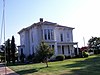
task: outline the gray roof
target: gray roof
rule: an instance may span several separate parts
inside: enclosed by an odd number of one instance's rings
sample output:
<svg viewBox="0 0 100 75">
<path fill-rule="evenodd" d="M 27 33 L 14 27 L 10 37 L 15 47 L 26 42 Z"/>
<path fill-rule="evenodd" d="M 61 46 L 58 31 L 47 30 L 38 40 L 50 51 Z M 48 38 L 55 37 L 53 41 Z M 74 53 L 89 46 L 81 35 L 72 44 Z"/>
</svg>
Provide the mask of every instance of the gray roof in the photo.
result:
<svg viewBox="0 0 100 75">
<path fill-rule="evenodd" d="M 52 25 L 58 27 L 62 27 L 67 28 L 74 29 L 74 28 L 66 26 L 63 26 L 56 23 L 45 21 L 43 22 L 41 22 L 35 23 L 28 27 L 22 29 L 17 33 L 19 34 L 25 30 L 29 30 L 31 28 L 35 26 L 46 25 Z"/>
</svg>

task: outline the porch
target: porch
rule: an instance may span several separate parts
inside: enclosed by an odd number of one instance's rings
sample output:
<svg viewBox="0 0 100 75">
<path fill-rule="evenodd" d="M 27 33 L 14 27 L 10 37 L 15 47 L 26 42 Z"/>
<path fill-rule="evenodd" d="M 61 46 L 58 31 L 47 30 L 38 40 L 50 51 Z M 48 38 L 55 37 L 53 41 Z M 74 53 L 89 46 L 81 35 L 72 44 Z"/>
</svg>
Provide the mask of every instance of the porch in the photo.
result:
<svg viewBox="0 0 100 75">
<path fill-rule="evenodd" d="M 57 43 L 57 50 L 56 48 L 57 52 L 56 50 L 56 55 L 60 54 L 64 54 L 64 55 L 73 57 L 74 56 L 77 54 L 78 56 L 79 53 L 78 48 L 78 43 L 77 42 L 73 42 L 67 43 L 59 42 L 61 43 Z M 76 45 L 77 46 L 77 50 L 75 50 L 74 45 Z"/>
</svg>

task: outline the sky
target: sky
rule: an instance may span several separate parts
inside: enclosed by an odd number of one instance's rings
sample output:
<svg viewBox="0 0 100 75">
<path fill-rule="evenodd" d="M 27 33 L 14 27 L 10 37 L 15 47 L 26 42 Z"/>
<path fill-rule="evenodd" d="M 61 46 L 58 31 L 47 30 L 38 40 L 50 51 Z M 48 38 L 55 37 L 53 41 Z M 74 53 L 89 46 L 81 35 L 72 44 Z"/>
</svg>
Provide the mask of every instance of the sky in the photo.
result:
<svg viewBox="0 0 100 75">
<path fill-rule="evenodd" d="M 31 24 L 39 22 L 39 18 L 43 18 L 45 20 L 43 21 L 48 21 L 60 24 L 61 25 L 72 27 L 76 28 L 73 31 L 73 38 L 74 42 L 78 42 L 78 46 L 80 47 L 84 46 L 84 40 L 85 42 L 85 46 L 87 45 L 88 41 L 92 36 L 95 37 L 95 36 L 98 37 L 100 36 L 99 26 L 100 24 L 100 0 L 5 0 L 5 20 L 6 32 L 5 37 L 7 41 L 8 37 L 10 40 L 13 35 L 14 35 L 16 44 L 19 45 L 20 45 L 20 37 L 18 33 L 21 29 L 31 25 Z M 3 4 L 3 0 L 0 0 L 0 30 L 1 32 L 2 15 Z"/>
</svg>

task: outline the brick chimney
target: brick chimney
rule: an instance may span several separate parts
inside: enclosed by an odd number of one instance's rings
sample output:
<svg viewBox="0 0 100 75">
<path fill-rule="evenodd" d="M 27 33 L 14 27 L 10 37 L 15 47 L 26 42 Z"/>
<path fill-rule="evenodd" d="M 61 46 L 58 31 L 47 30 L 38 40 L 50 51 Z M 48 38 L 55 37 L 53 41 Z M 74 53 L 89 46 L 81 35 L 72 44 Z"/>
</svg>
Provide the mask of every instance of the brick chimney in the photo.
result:
<svg viewBox="0 0 100 75">
<path fill-rule="evenodd" d="M 43 18 L 40 18 L 40 22 L 43 22 Z"/>
</svg>

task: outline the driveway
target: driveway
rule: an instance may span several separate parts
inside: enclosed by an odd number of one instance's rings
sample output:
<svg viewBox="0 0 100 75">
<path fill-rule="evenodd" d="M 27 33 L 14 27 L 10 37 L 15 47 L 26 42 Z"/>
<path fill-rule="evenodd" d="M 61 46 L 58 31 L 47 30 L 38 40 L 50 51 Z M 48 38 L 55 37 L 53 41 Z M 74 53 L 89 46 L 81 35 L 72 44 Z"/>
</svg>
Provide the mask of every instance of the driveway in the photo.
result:
<svg viewBox="0 0 100 75">
<path fill-rule="evenodd" d="M 20 75 L 14 72 L 14 71 L 7 67 L 4 67 L 6 66 L 2 63 L 0 63 L 0 75 Z"/>
</svg>

